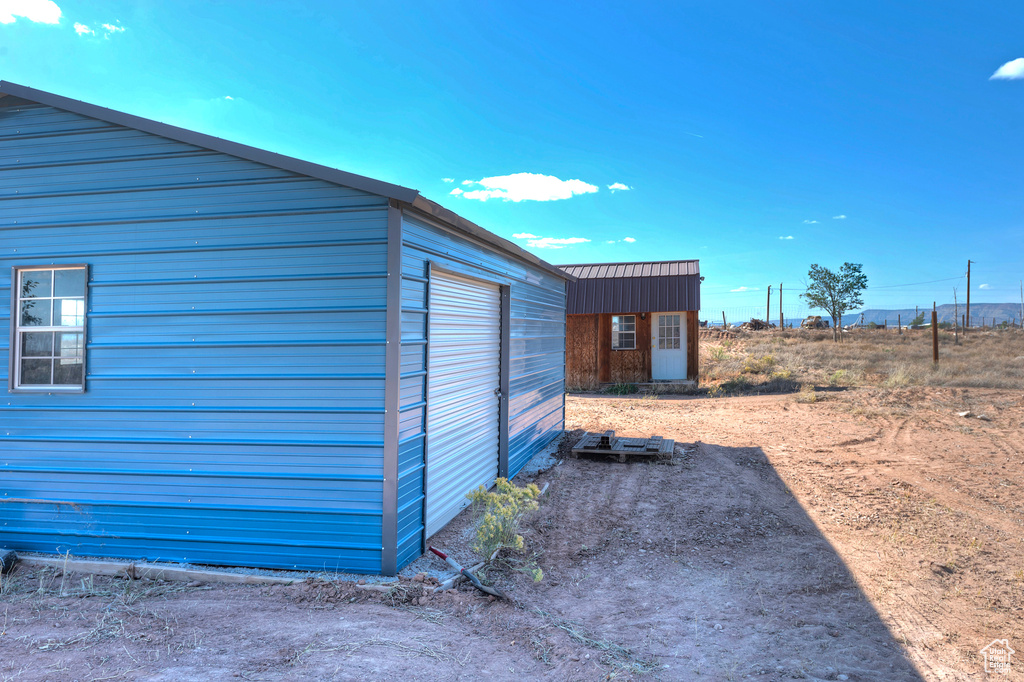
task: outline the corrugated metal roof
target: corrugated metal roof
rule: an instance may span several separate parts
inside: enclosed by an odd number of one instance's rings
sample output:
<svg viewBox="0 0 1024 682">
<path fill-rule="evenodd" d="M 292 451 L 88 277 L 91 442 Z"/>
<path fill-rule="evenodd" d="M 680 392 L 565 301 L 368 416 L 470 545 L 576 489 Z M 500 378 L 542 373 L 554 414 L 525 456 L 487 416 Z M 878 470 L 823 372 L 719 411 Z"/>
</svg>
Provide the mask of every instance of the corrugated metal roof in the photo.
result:
<svg viewBox="0 0 1024 682">
<path fill-rule="evenodd" d="M 13 97 L 54 107 L 99 120 L 161 136 L 173 140 L 209 149 L 252 161 L 396 200 L 406 207 L 415 209 L 445 222 L 448 226 L 477 238 L 488 244 L 560 276 L 565 276 L 562 271 L 519 246 L 498 236 L 425 198 L 416 190 L 208 135 L 9 82 L 0 80 L 0 98 Z"/>
<path fill-rule="evenodd" d="M 559 268 L 576 279 L 567 285 L 567 314 L 578 314 L 687 311 L 700 309 L 700 283 L 699 264 L 697 260 L 680 261 L 564 265 Z"/>
<path fill-rule="evenodd" d="M 699 275 L 699 263 L 696 259 L 675 261 L 622 263 L 609 263 L 564 265 L 556 266 L 567 273 L 572 275 L 578 279 L 602 279 L 648 277 L 678 276 L 687 275 Z"/>
</svg>

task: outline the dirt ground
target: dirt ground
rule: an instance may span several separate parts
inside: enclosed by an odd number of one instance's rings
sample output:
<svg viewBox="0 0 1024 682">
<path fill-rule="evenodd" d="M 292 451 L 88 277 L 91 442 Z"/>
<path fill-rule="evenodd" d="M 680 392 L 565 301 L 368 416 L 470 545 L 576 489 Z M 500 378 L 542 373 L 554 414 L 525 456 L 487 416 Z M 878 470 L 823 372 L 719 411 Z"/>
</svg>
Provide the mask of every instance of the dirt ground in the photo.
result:
<svg viewBox="0 0 1024 682">
<path fill-rule="evenodd" d="M 567 458 L 535 479 L 551 484 L 540 509 L 523 528 L 527 549 L 545 574 L 541 583 L 510 567 L 491 569 L 487 577 L 515 597 L 515 603 L 491 601 L 463 584 L 457 591 L 423 597 L 423 584 L 407 579 L 387 595 L 317 578 L 287 587 L 133 581 L 21 568 L 5 580 L 0 598 L 0 680 L 478 680 L 557 679 L 952 680 L 1017 679 L 1024 660 L 1009 675 L 985 674 L 979 650 L 997 638 L 1024 652 L 1024 553 L 1022 549 L 1024 396 L 1021 391 L 935 388 L 853 389 L 782 395 L 716 398 L 569 396 L 567 427 L 631 436 L 664 435 L 681 443 L 671 462 L 617 462 Z M 432 540 L 469 564 L 468 515 L 464 515 Z"/>
</svg>

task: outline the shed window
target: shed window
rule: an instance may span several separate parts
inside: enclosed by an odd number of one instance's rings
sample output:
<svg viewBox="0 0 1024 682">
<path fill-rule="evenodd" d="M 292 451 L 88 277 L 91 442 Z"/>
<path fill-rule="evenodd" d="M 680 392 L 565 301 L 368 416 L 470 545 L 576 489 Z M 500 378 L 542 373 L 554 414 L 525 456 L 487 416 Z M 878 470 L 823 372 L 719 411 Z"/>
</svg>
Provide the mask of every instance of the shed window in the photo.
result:
<svg viewBox="0 0 1024 682">
<path fill-rule="evenodd" d="M 13 280 L 16 284 L 13 299 L 14 307 L 11 347 L 13 351 L 10 388 L 15 390 L 76 391 L 84 390 L 85 362 L 85 326 L 87 270 L 85 266 L 58 266 L 45 268 L 15 268 Z"/>
<path fill-rule="evenodd" d="M 659 315 L 658 348 L 662 350 L 667 349 L 680 349 L 681 333 L 681 320 L 680 315 Z"/>
<path fill-rule="evenodd" d="M 617 316 L 612 316 L 612 349 L 617 350 L 632 350 L 636 348 L 636 315 L 619 315 Z"/>
</svg>

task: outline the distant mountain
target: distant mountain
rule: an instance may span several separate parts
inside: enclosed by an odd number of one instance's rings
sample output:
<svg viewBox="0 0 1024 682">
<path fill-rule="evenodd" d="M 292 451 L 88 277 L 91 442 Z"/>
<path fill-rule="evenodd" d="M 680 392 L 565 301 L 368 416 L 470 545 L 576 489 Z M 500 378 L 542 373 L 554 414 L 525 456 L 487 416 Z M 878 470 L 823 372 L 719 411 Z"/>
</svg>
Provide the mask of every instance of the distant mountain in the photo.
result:
<svg viewBox="0 0 1024 682">
<path fill-rule="evenodd" d="M 1009 320 L 1021 321 L 1020 303 L 971 303 L 971 322 L 973 326 L 980 326 L 984 320 L 984 324 L 991 326 L 993 319 L 997 323 Z M 881 324 L 886 321 L 891 325 L 896 325 L 898 317 L 905 326 L 917 315 L 914 309 L 867 309 L 861 312 L 843 315 L 843 325 L 860 323 L 862 314 L 864 325 L 872 323 Z M 936 311 L 940 322 L 952 322 L 955 314 L 955 307 L 952 303 L 937 306 Z M 930 323 L 931 308 L 920 308 L 925 314 L 925 324 Z M 957 308 L 962 317 L 965 313 L 965 306 L 962 302 Z"/>
</svg>

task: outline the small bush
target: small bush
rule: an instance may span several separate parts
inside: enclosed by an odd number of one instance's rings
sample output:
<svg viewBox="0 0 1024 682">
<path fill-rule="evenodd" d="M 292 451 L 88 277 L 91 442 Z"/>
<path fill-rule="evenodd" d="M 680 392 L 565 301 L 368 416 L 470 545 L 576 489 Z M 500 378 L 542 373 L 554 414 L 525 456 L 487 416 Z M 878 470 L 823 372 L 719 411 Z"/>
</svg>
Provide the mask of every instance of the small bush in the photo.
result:
<svg viewBox="0 0 1024 682">
<path fill-rule="evenodd" d="M 841 369 L 832 373 L 827 380 L 829 386 L 834 387 L 845 385 L 848 380 L 848 374 L 847 370 Z"/>
<path fill-rule="evenodd" d="M 796 401 L 800 403 L 816 403 L 818 400 L 817 394 L 813 385 L 811 384 L 803 384 L 800 392 L 796 395 Z"/>
<path fill-rule="evenodd" d="M 537 499 L 540 494 L 539 488 L 533 483 L 521 489 L 504 478 L 498 478 L 496 482 L 496 492 L 490 492 L 482 486 L 466 496 L 472 501 L 473 512 L 477 520 L 476 540 L 473 549 L 485 559 L 489 559 L 501 549 L 506 548 L 522 551 L 524 547 L 522 536 L 518 535 L 518 529 L 525 516 L 539 507 Z"/>
<path fill-rule="evenodd" d="M 617 383 L 607 389 L 607 392 L 613 395 L 627 395 L 637 393 L 638 388 L 635 384 L 625 383 Z"/>
<path fill-rule="evenodd" d="M 741 371 L 748 374 L 770 374 L 775 367 L 777 363 L 774 355 L 764 355 L 759 358 L 751 357 L 747 359 Z"/>
<path fill-rule="evenodd" d="M 900 363 L 894 366 L 882 384 L 886 388 L 903 388 L 911 383 L 912 376 L 910 368 L 905 364 Z"/>
<path fill-rule="evenodd" d="M 747 389 L 751 383 L 748 378 L 742 375 L 740 375 L 721 383 L 718 388 L 721 392 L 728 393 L 733 393 L 743 391 Z"/>
</svg>

